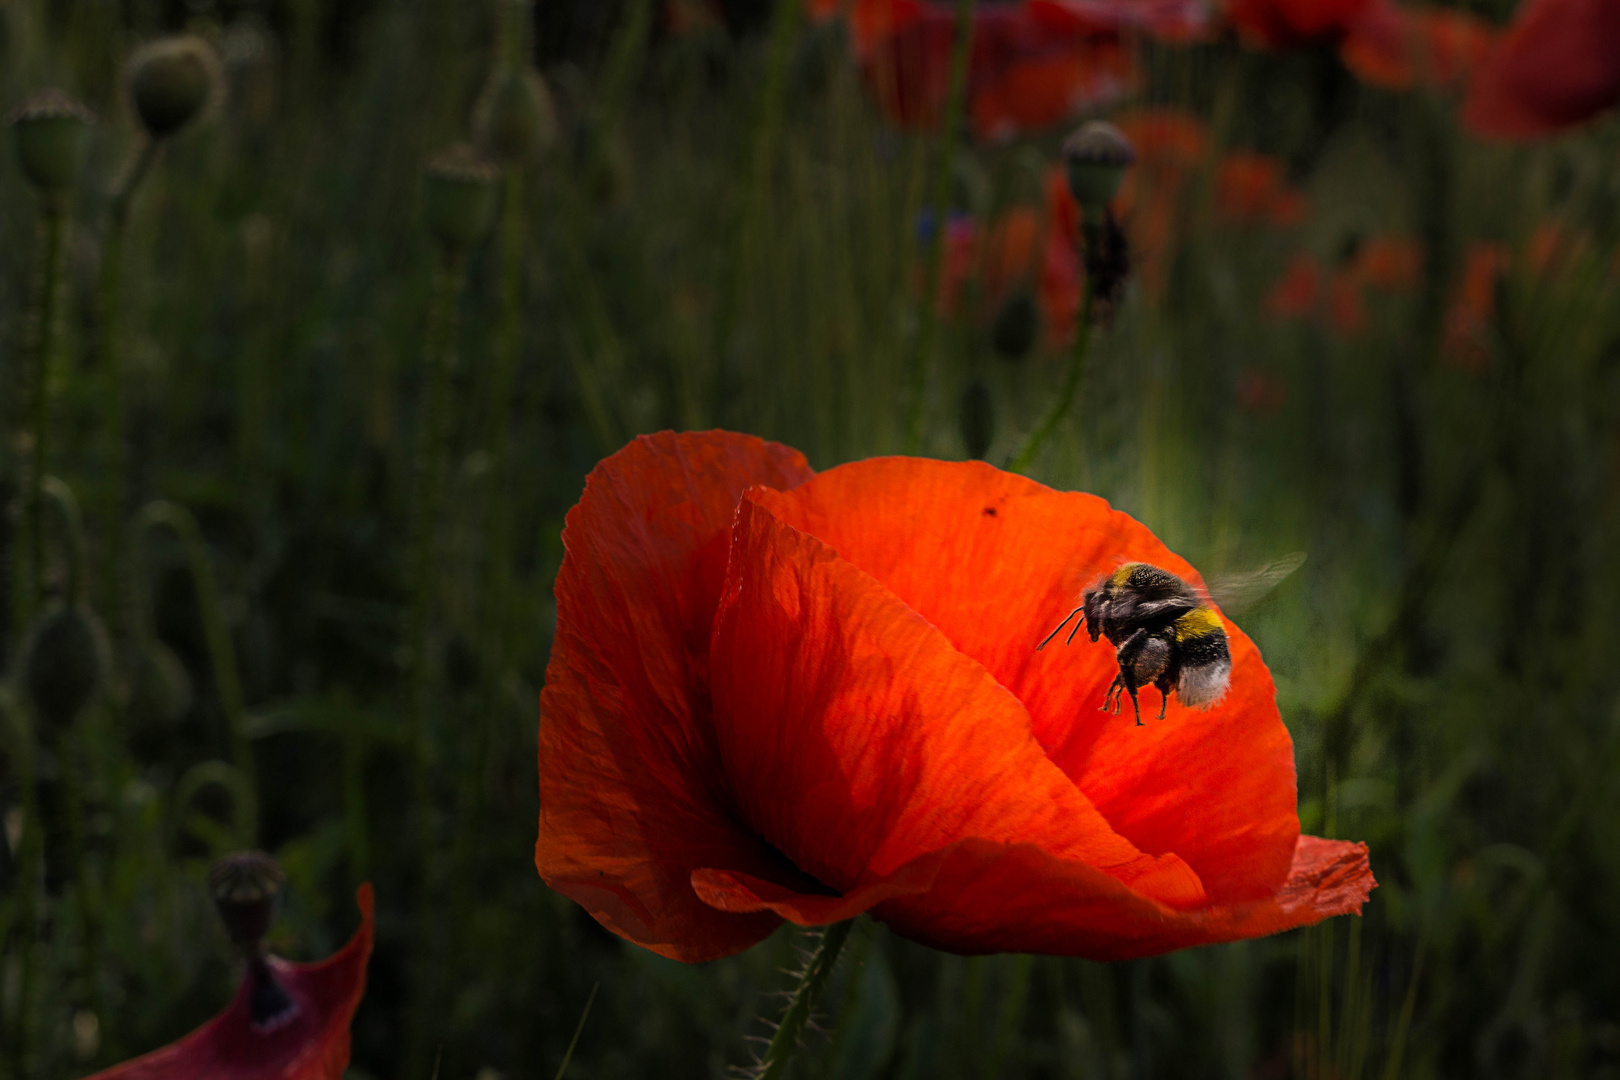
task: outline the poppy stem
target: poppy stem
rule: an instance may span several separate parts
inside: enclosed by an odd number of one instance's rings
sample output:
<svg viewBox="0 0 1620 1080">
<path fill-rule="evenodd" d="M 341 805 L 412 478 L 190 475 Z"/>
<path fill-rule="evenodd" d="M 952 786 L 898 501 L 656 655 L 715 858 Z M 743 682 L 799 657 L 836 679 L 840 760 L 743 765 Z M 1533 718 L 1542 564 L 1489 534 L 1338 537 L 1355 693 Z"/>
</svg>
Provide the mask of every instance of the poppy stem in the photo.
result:
<svg viewBox="0 0 1620 1080">
<path fill-rule="evenodd" d="M 814 1006 L 825 986 L 839 954 L 851 931 L 854 920 L 847 920 L 827 926 L 819 944 L 807 963 L 760 1064 L 757 1080 L 774 1080 L 783 1076 Z"/>
<path fill-rule="evenodd" d="M 1027 438 L 1008 466 L 1009 472 L 1024 473 L 1045 441 L 1064 419 L 1072 407 L 1085 373 L 1090 340 L 1094 290 L 1089 277 L 1082 291 L 1082 302 L 1067 370 L 1058 398 L 1039 425 Z"/>
</svg>

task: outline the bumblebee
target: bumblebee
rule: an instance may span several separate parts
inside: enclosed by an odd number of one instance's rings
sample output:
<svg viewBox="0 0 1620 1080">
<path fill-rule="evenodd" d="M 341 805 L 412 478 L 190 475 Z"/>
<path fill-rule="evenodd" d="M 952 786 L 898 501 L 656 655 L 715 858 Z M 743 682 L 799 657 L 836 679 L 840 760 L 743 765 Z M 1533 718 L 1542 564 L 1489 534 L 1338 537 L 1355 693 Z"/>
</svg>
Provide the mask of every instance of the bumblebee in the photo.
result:
<svg viewBox="0 0 1620 1080">
<path fill-rule="evenodd" d="M 1222 621 L 1205 596 L 1176 575 L 1147 563 L 1128 563 L 1100 579 L 1083 593 L 1082 602 L 1036 647 L 1039 651 L 1076 615 L 1081 616 L 1065 641 L 1067 645 L 1084 624 L 1093 643 L 1103 636 L 1115 647 L 1118 673 L 1105 698 L 1103 711 L 1119 712 L 1121 691 L 1130 695 L 1138 726 L 1142 723 L 1137 688 L 1153 684 L 1163 695 L 1158 719 L 1162 719 L 1172 690 L 1184 706 L 1209 708 L 1223 696 L 1230 680 L 1231 657 Z"/>
</svg>

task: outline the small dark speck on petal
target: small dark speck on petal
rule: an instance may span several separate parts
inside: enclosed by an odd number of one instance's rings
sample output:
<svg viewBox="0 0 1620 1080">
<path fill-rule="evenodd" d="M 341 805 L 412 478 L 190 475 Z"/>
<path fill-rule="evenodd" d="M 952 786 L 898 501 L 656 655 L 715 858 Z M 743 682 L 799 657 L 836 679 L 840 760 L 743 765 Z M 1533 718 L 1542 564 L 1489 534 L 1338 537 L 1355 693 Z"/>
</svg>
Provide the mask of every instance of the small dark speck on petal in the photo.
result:
<svg viewBox="0 0 1620 1080">
<path fill-rule="evenodd" d="M 993 517 L 997 515 L 996 508 L 987 506 L 983 511 L 983 515 Z"/>
</svg>

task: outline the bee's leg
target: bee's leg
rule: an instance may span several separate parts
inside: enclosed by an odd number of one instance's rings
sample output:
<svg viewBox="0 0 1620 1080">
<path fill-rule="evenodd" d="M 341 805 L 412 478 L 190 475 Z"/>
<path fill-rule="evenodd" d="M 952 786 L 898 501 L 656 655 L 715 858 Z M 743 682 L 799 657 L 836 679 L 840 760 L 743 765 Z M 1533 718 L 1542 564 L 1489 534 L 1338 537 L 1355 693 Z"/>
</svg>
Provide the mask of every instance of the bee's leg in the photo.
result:
<svg viewBox="0 0 1620 1080">
<path fill-rule="evenodd" d="M 1137 688 L 1141 683 L 1138 678 L 1137 665 L 1143 654 L 1144 648 L 1150 644 L 1152 638 L 1144 627 L 1136 631 L 1117 649 L 1116 658 L 1119 668 L 1119 673 L 1116 680 L 1131 697 L 1137 725 L 1141 724 L 1139 703 L 1137 696 Z"/>
<path fill-rule="evenodd" d="M 1172 685 L 1167 672 L 1154 681 L 1161 694 L 1161 708 L 1157 718 L 1161 720 L 1165 718 L 1168 699 L 1172 689 Z"/>
<path fill-rule="evenodd" d="M 1135 717 L 1135 722 L 1137 726 L 1142 726 L 1141 716 L 1136 687 L 1127 682 L 1126 686 L 1133 704 L 1133 710 Z"/>
<path fill-rule="evenodd" d="M 1117 712 L 1118 706 L 1117 699 L 1119 691 L 1123 688 L 1123 677 L 1117 674 L 1114 680 L 1110 686 L 1105 697 L 1105 703 L 1098 711 L 1112 711 Z"/>
</svg>

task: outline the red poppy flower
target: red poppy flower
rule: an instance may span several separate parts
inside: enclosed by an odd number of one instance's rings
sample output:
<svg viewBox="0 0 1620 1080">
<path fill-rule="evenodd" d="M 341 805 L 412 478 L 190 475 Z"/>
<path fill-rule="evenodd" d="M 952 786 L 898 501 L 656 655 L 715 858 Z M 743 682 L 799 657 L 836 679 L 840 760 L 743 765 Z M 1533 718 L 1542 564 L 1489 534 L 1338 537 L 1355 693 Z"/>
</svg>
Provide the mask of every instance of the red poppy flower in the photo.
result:
<svg viewBox="0 0 1620 1080">
<path fill-rule="evenodd" d="M 1196 573 L 1136 522 L 1091 495 L 1059 492 L 987 465 L 887 457 L 813 473 L 798 452 L 743 435 L 715 432 L 644 436 L 597 466 L 566 522 L 555 640 L 541 701 L 538 871 L 615 933 L 667 956 L 695 962 L 740 951 L 787 920 L 809 926 L 871 913 L 905 936 L 955 952 L 1027 951 L 1115 959 L 1276 932 L 1359 909 L 1373 886 L 1364 845 L 1299 835 L 1292 746 L 1258 650 L 1239 629 L 1223 621 L 1234 657 L 1229 692 L 1205 713 L 1170 703 L 1167 719 L 1142 725 L 1097 709 L 1117 668 L 1106 643 L 1034 650 L 1088 582 L 1126 560 L 1145 560 L 1197 581 Z"/>
<path fill-rule="evenodd" d="M 1299 253 L 1291 262 L 1268 292 L 1262 306 L 1267 315 L 1276 320 L 1288 320 L 1304 318 L 1316 312 L 1323 286 L 1323 271 L 1316 259 L 1305 253 Z"/>
<path fill-rule="evenodd" d="M 1235 150 L 1227 153 L 1217 167 L 1215 211 L 1223 220 L 1242 225 L 1273 225 L 1287 227 L 1298 225 L 1303 221 L 1306 206 L 1303 195 L 1288 185 L 1283 174 L 1282 164 L 1277 158 L 1261 153 Z"/>
<path fill-rule="evenodd" d="M 1415 286 L 1422 263 L 1422 247 L 1411 236 L 1379 234 L 1367 238 L 1357 251 L 1353 261 L 1354 272 L 1359 281 L 1368 286 L 1392 293 L 1406 293 Z"/>
<path fill-rule="evenodd" d="M 1488 333 L 1495 316 L 1497 282 L 1509 265 L 1509 253 L 1502 244 L 1476 241 L 1466 252 L 1462 274 L 1444 317 L 1442 349 L 1442 358 L 1450 365 L 1474 372 L 1482 371 L 1488 362 Z"/>
<path fill-rule="evenodd" d="M 1489 24 L 1477 16 L 1457 10 L 1421 7 L 1399 7 L 1381 2 L 1368 8 L 1351 26 L 1339 50 L 1342 62 L 1365 83 L 1393 90 L 1408 90 L 1420 85 L 1441 90 L 1462 85 L 1485 57 L 1493 38 Z"/>
<path fill-rule="evenodd" d="M 1278 49 L 1324 42 L 1335 43 L 1347 33 L 1351 25 L 1371 6 L 1385 0 L 1226 0 L 1227 17 L 1249 43 L 1265 48 Z"/>
<path fill-rule="evenodd" d="M 350 1058 L 350 1020 L 364 992 L 366 966 L 372 950 L 374 898 L 369 882 L 358 890 L 356 899 L 362 915 L 361 927 L 341 950 L 321 962 L 302 964 L 266 957 L 263 968 L 250 964 L 234 1002 L 221 1013 L 175 1043 L 99 1073 L 88 1080 L 316 1080 L 341 1080 Z M 266 1002 L 266 977 L 283 991 Z"/>
<path fill-rule="evenodd" d="M 1581 123 L 1620 101 L 1620 5 L 1611 0 L 1526 0 L 1517 13 L 1515 19 L 1482 64 L 1471 86 L 1463 114 L 1464 125 L 1479 135 L 1508 138 L 1534 138 Z"/>
</svg>

